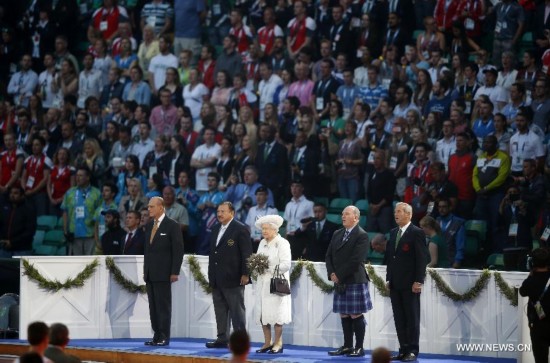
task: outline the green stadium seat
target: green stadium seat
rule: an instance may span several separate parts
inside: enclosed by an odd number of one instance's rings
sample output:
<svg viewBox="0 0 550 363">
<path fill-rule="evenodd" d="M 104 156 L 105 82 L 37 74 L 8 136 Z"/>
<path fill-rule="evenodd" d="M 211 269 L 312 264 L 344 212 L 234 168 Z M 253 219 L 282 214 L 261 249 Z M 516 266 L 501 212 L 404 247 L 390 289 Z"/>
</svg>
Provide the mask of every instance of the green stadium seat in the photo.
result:
<svg viewBox="0 0 550 363">
<path fill-rule="evenodd" d="M 53 215 L 42 215 L 37 218 L 37 228 L 38 230 L 49 231 L 55 229 L 56 226 L 58 222 L 58 217 Z"/>
<path fill-rule="evenodd" d="M 344 208 L 348 206 L 353 204 L 353 202 L 351 199 L 343 198 L 333 198 L 335 199 L 331 200 L 328 212 L 332 214 L 341 214 Z"/>
<path fill-rule="evenodd" d="M 486 263 L 489 268 L 500 269 L 504 269 L 504 261 L 503 254 L 492 254 L 488 256 L 487 261 Z"/>
<path fill-rule="evenodd" d="M 367 217 L 365 215 L 361 215 L 359 221 L 359 226 L 363 228 L 364 230 L 366 227 L 367 221 Z"/>
<path fill-rule="evenodd" d="M 367 214 L 369 210 L 369 202 L 365 199 L 361 199 L 356 201 L 355 206 L 360 210 L 361 214 L 367 215 Z"/>
<path fill-rule="evenodd" d="M 416 29 L 418 30 L 414 30 L 413 35 L 413 39 L 416 44 L 416 41 L 420 35 L 421 34 L 425 31 L 422 29 Z"/>
<path fill-rule="evenodd" d="M 465 222 L 465 227 L 467 235 L 476 237 L 480 243 L 484 242 L 486 241 L 487 225 L 486 221 L 482 220 L 469 220 Z"/>
<path fill-rule="evenodd" d="M 367 257 L 367 262 L 371 263 L 373 265 L 380 265 L 383 263 L 384 255 L 383 253 L 379 253 L 371 249 L 370 248 Z"/>
<path fill-rule="evenodd" d="M 55 227 L 56 230 L 63 230 L 63 218 L 58 218 L 58 221 Z"/>
<path fill-rule="evenodd" d="M 37 230 L 33 238 L 33 242 L 32 246 L 34 251 L 39 246 L 43 244 L 44 237 L 45 235 L 45 231 L 41 230 Z"/>
<path fill-rule="evenodd" d="M 330 213 L 326 215 L 326 219 L 331 222 L 335 223 L 339 225 L 342 225 L 341 215 L 339 214 L 332 214 Z"/>
<path fill-rule="evenodd" d="M 57 248 L 65 246 L 66 242 L 65 241 L 65 237 L 63 231 L 57 230 L 52 230 L 45 233 L 43 244 L 45 245 L 57 247 Z"/>
<path fill-rule="evenodd" d="M 325 197 L 314 197 L 313 201 L 315 202 L 313 203 L 319 203 L 325 205 L 328 209 L 329 205 L 329 198 Z"/>
</svg>

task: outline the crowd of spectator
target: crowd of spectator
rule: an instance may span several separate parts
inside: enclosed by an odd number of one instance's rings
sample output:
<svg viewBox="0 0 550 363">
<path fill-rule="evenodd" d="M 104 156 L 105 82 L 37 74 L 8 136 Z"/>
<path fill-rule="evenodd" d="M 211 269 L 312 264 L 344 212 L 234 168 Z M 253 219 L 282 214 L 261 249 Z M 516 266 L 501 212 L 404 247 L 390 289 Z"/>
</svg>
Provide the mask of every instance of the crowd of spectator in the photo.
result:
<svg viewBox="0 0 550 363">
<path fill-rule="evenodd" d="M 125 228 L 126 242 L 139 213 L 147 222 L 147 198 L 164 196 L 168 215 L 180 222 L 188 251 L 208 255 L 208 237 L 216 220 L 216 207 L 225 200 L 234 203 L 238 219 L 250 226 L 254 240 L 260 240 L 253 223 L 256 217 L 283 210 L 293 258 L 308 257 L 308 217 L 326 218 L 326 201 L 337 197 L 370 202 L 364 229 L 385 234 L 395 225 L 392 204 L 399 200 L 413 205 L 413 221 L 424 224 L 429 240 L 448 250 L 436 266 L 464 266 L 465 222 L 474 218 L 487 222 L 485 254 L 498 253 L 509 247 L 531 249 L 535 239 L 544 246 L 550 232 L 550 158 L 546 159 L 550 105 L 550 32 L 550 2 L 501 0 L 338 0 L 197 0 L 179 1 L 77 0 L 38 0 L 15 6 L 0 3 L 0 92 L 0 129 L 2 133 L 0 167 L 3 253 L 30 251 L 32 240 L 12 242 L 11 216 L 61 215 L 71 254 L 91 254 L 114 249 L 102 245 L 102 235 L 116 226 Z M 124 254 L 124 241 L 114 248 Z M 314 246 L 309 254 L 322 255 Z"/>
</svg>

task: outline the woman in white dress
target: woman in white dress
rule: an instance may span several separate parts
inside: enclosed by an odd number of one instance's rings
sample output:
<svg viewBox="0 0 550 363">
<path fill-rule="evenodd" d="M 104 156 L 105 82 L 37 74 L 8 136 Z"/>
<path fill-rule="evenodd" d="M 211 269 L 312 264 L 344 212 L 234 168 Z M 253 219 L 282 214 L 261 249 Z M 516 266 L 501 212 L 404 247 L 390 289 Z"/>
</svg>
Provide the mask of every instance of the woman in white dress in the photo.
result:
<svg viewBox="0 0 550 363">
<path fill-rule="evenodd" d="M 263 346 L 255 352 L 260 353 L 278 354 L 283 352 L 282 333 L 283 325 L 291 322 L 291 295 L 281 296 L 270 293 L 270 281 L 274 273 L 275 268 L 278 264 L 280 273 L 284 275 L 287 280 L 289 280 L 289 272 L 291 265 L 291 251 L 289 242 L 278 234 L 279 229 L 283 223 L 283 218 L 278 215 L 267 215 L 260 218 L 255 222 L 255 226 L 262 231 L 262 236 L 257 253 L 267 255 L 269 260 L 269 269 L 262 274 L 258 276 L 253 286 L 255 286 L 255 321 L 262 325 L 265 342 Z M 275 338 L 272 343 L 272 337 L 271 326 L 274 325 Z"/>
</svg>

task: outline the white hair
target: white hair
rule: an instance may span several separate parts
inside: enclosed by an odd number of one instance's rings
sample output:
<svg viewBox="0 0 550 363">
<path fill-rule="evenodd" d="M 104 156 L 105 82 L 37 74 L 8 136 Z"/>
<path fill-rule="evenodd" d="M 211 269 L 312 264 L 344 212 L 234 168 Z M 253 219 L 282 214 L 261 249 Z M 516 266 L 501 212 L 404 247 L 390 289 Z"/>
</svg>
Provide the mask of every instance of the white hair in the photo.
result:
<svg viewBox="0 0 550 363">
<path fill-rule="evenodd" d="M 349 208 L 358 219 L 360 216 L 360 211 L 356 206 L 352 205 L 348 206 L 344 209 L 348 209 Z"/>
<path fill-rule="evenodd" d="M 400 202 L 396 204 L 396 209 L 401 206 L 406 214 L 412 215 L 413 210 L 411 205 L 408 204 L 403 202 Z"/>
</svg>

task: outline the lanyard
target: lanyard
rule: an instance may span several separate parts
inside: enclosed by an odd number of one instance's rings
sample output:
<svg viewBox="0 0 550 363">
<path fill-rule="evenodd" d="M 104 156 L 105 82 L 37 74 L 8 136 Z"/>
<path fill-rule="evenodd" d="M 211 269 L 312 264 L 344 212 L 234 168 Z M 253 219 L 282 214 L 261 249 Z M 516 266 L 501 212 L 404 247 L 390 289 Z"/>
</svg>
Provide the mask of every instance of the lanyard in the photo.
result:
<svg viewBox="0 0 550 363">
<path fill-rule="evenodd" d="M 392 37 L 391 34 L 392 30 L 390 29 L 388 29 L 386 39 L 386 45 L 393 45 L 400 31 L 400 29 L 395 30 L 393 35 Z M 391 40 L 390 41 L 390 37 L 391 35 Z"/>
<path fill-rule="evenodd" d="M 331 78 L 329 78 L 329 79 L 325 81 L 321 80 L 318 88 L 316 93 L 317 95 L 317 97 L 323 97 L 323 95 L 326 91 L 331 82 Z M 320 85 L 324 83 L 324 85 L 322 86 Z M 320 91 L 322 92 L 319 92 Z"/>
</svg>

